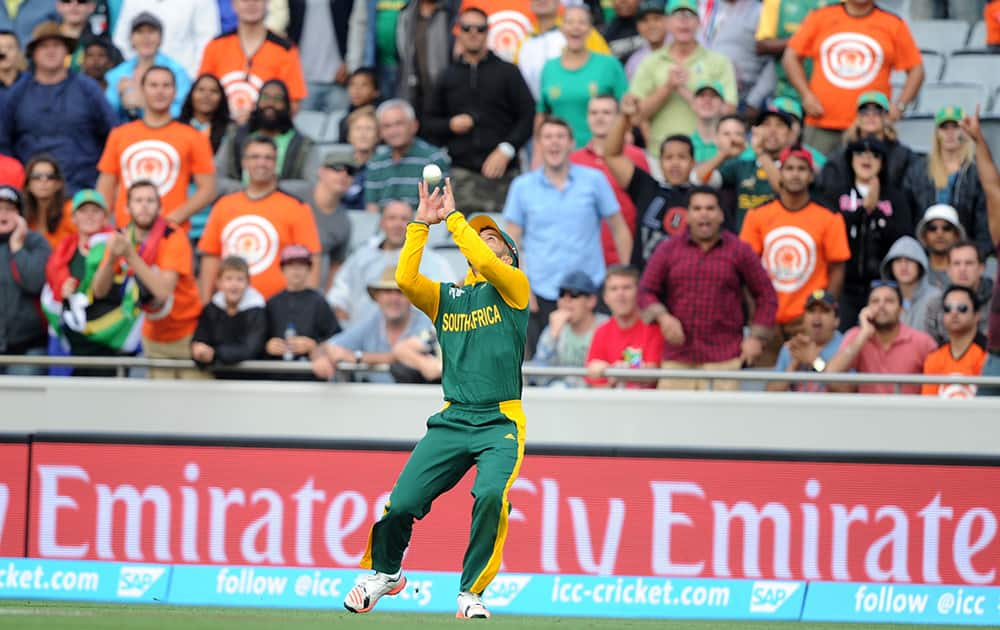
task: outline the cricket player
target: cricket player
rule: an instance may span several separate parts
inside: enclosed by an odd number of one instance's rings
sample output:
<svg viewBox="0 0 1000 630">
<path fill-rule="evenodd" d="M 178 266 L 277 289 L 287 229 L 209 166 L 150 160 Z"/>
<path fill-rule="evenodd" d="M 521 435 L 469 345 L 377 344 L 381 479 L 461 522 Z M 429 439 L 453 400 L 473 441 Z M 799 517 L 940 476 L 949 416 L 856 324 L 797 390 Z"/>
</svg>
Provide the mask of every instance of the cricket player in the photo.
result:
<svg viewBox="0 0 1000 630">
<path fill-rule="evenodd" d="M 521 404 L 523 359 L 529 309 L 530 286 L 526 276 L 518 267 L 517 244 L 488 217 L 475 217 L 469 221 L 456 209 L 449 179 L 443 192 L 438 188 L 429 194 L 426 183 L 419 184 L 419 204 L 414 222 L 409 223 L 395 278 L 403 293 L 434 322 L 443 354 L 444 407 L 428 419 L 426 435 L 419 441 L 395 484 L 381 519 L 373 525 L 361 567 L 375 569 L 349 592 L 343 605 L 357 614 L 371 610 L 381 596 L 399 594 L 407 582 L 401 571 L 401 560 L 411 537 L 413 521 L 427 515 L 434 499 L 453 487 L 473 465 L 477 471 L 472 491 L 474 499 L 470 540 L 463 562 L 457 618 L 488 618 L 490 614 L 480 597 L 499 570 L 508 529 L 508 493 L 517 476 L 524 452 L 525 418 Z M 418 272 L 430 225 L 444 220 L 455 242 L 471 267 L 462 286 L 432 281 Z"/>
</svg>

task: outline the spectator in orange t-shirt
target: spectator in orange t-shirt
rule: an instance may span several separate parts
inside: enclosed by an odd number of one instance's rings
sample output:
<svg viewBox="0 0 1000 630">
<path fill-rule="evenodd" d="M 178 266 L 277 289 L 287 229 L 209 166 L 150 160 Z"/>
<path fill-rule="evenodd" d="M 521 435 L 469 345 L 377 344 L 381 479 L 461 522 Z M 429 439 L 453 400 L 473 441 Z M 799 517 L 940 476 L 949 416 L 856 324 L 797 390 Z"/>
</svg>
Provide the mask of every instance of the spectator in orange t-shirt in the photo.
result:
<svg viewBox="0 0 1000 630">
<path fill-rule="evenodd" d="M 839 213 L 834 213 L 810 199 L 809 191 L 814 175 L 812 158 L 808 151 L 798 147 L 784 150 L 780 157 L 780 190 L 778 199 L 747 212 L 740 235 L 762 258 L 762 262 L 778 295 L 777 326 L 757 365 L 774 366 L 781 345 L 800 330 L 807 298 L 816 290 L 823 289 L 835 297 L 840 295 L 843 285 L 846 261 L 851 257 L 844 220 Z"/>
<path fill-rule="evenodd" d="M 37 231 L 45 237 L 53 249 L 68 236 L 77 234 L 77 228 L 72 219 L 71 200 L 66 198 L 64 181 L 61 169 L 53 157 L 47 154 L 41 154 L 28 161 L 23 187 L 24 195 L 24 215 L 30 229 Z"/>
<path fill-rule="evenodd" d="M 291 41 L 269 31 L 265 23 L 267 4 L 258 0 L 235 0 L 232 6 L 238 18 L 238 25 L 236 30 L 213 39 L 205 48 L 198 75 L 211 74 L 217 77 L 225 89 L 231 113 L 237 124 L 245 124 L 258 99 L 259 91 L 265 82 L 274 79 L 279 79 L 287 86 L 292 102 L 292 114 L 297 113 L 300 101 L 308 95 L 298 50 Z"/>
<path fill-rule="evenodd" d="M 215 204 L 198 245 L 199 251 L 203 253 L 199 278 L 203 303 L 210 299 L 218 276 L 220 259 L 234 255 L 244 258 L 249 266 L 251 284 L 266 300 L 285 288 L 286 280 L 280 269 L 280 250 L 288 244 L 304 245 L 313 255 L 308 286 L 315 289 L 318 285 L 320 266 L 319 262 L 320 242 L 316 225 L 311 209 L 299 199 L 278 190 L 276 169 L 277 147 L 273 140 L 265 136 L 254 136 L 244 145 L 243 169 L 250 179 L 245 190 L 221 197 Z"/>
<path fill-rule="evenodd" d="M 149 358 L 191 359 L 191 341 L 202 307 L 193 273 L 193 254 L 189 239 L 183 230 L 161 217 L 161 202 L 156 185 L 147 180 L 140 180 L 130 185 L 126 193 L 126 207 L 130 221 L 122 231 L 111 234 L 107 246 L 109 254 L 95 275 L 92 287 L 96 298 L 104 297 L 112 288 L 114 274 L 124 265 L 137 279 L 140 289 L 140 302 L 145 313 L 142 331 L 143 355 Z M 203 378 L 202 373 L 197 370 L 150 369 L 149 378 Z"/>
<path fill-rule="evenodd" d="M 986 27 L 986 44 L 992 52 L 1000 52 L 1000 0 L 994 0 L 984 7 L 984 19 Z M 975 46 L 977 42 L 970 42 L 970 46 Z"/>
<path fill-rule="evenodd" d="M 827 155 L 839 146 L 842 131 L 852 124 L 856 114 L 854 106 L 861 94 L 868 91 L 878 91 L 886 95 L 891 94 L 890 73 L 894 70 L 906 70 L 907 78 L 896 102 L 891 105 L 890 116 L 893 121 L 897 120 L 915 99 L 923 82 L 924 71 L 920 52 L 906 23 L 903 19 L 876 6 L 875 0 L 847 0 L 841 3 L 814 10 L 806 17 L 797 33 L 790 39 L 783 58 L 783 65 L 792 84 L 802 97 L 802 104 L 807 114 L 804 141 Z M 811 79 L 806 78 L 803 61 L 808 58 L 815 62 Z"/>
<path fill-rule="evenodd" d="M 980 375 L 988 355 L 986 348 L 987 340 L 978 330 L 978 318 L 979 302 L 973 290 L 962 286 L 950 286 L 944 293 L 941 299 L 945 329 L 948 335 L 948 341 L 926 357 L 923 368 L 923 374 L 944 375 Z M 975 396 L 977 387 L 973 385 L 962 385 L 928 384 L 922 386 L 922 394 L 947 398 L 969 398 Z"/>
<path fill-rule="evenodd" d="M 210 203 L 215 195 L 213 152 L 208 138 L 191 126 L 174 120 L 170 112 L 176 89 L 173 73 L 167 67 L 153 66 L 142 75 L 141 86 L 145 106 L 142 119 L 114 128 L 110 134 L 98 167 L 97 189 L 107 200 L 114 200 L 116 226 L 126 226 L 130 221 L 126 207 L 127 190 L 137 181 L 147 180 L 157 186 L 165 218 L 185 228 L 189 227 L 188 218 Z M 188 196 L 191 181 L 196 185 L 193 193 Z"/>
</svg>

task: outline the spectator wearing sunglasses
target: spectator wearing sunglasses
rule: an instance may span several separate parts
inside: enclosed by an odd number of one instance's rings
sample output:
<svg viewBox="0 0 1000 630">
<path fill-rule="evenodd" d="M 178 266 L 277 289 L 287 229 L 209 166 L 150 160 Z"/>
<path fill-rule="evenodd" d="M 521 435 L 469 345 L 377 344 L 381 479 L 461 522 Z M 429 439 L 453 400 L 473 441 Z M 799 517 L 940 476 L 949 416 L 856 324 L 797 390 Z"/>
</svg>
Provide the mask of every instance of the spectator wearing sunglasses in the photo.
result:
<svg viewBox="0 0 1000 630">
<path fill-rule="evenodd" d="M 952 246 L 948 253 L 947 285 L 951 287 L 965 287 L 972 291 L 976 299 L 978 315 L 978 328 L 981 333 L 986 334 L 994 286 L 994 281 L 985 274 L 985 264 L 978 246 L 972 240 L 962 240 Z M 928 310 L 928 332 L 940 344 L 945 342 L 948 337 L 943 302 L 935 301 Z"/>
<path fill-rule="evenodd" d="M 975 292 L 970 287 L 953 285 L 946 289 L 940 302 L 944 329 L 947 339 L 944 344 L 928 356 L 924 363 L 923 373 L 929 375 L 979 375 L 988 355 L 986 348 L 987 342 L 977 323 L 981 304 Z M 975 385 L 965 385 L 927 384 L 922 386 L 922 394 L 926 396 L 936 396 L 944 398 L 970 398 L 975 396 L 977 389 Z"/>
<path fill-rule="evenodd" d="M 557 308 L 550 314 L 547 327 L 541 333 L 533 362 L 534 365 L 558 367 L 583 367 L 595 330 L 609 319 L 607 315 L 596 312 L 598 288 L 587 274 L 580 271 L 572 271 L 561 280 Z M 584 380 L 578 376 L 552 379 L 541 379 L 535 384 L 544 384 L 549 386 L 584 387 Z"/>
<path fill-rule="evenodd" d="M 954 207 L 944 204 L 935 204 L 926 209 L 916 228 L 917 238 L 927 251 L 929 260 L 928 278 L 931 285 L 943 289 L 949 284 L 947 275 L 949 250 L 958 242 L 967 238 L 965 230 Z"/>
<path fill-rule="evenodd" d="M 895 281 L 876 280 L 871 283 L 867 306 L 860 311 L 858 325 L 847 332 L 836 355 L 826 365 L 824 372 L 837 373 L 852 371 L 873 374 L 921 374 L 927 356 L 936 349 L 937 345 L 929 335 L 909 327 L 901 321 L 903 298 L 899 285 Z M 854 384 L 829 384 L 830 391 L 887 394 L 893 394 L 896 386 L 892 383 Z M 900 394 L 920 394 L 920 385 L 900 385 Z"/>
<path fill-rule="evenodd" d="M 510 182 L 518 173 L 516 154 L 531 136 L 534 113 L 534 101 L 524 79 L 516 66 L 501 59 L 487 48 L 487 15 L 480 8 L 469 8 L 462 12 L 458 21 L 458 42 L 462 50 L 462 55 L 445 69 L 437 83 L 424 122 L 424 132 L 436 145 L 446 147 L 452 160 L 451 177 L 456 196 L 464 201 L 463 212 L 501 212 Z"/>
</svg>

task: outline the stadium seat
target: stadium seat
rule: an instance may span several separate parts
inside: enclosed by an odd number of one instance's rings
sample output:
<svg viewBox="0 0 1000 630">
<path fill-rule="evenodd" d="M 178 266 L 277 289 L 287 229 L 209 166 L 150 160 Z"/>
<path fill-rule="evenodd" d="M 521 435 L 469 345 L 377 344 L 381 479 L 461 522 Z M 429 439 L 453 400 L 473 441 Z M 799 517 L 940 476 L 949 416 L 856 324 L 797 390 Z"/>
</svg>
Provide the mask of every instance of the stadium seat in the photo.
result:
<svg viewBox="0 0 1000 630">
<path fill-rule="evenodd" d="M 329 116 L 324 112 L 301 110 L 295 117 L 293 122 L 296 128 L 303 134 L 316 141 L 322 141 L 323 135 L 327 126 Z"/>
<path fill-rule="evenodd" d="M 379 230 L 378 225 L 380 218 L 380 214 L 363 211 L 348 211 L 347 214 L 351 224 L 351 236 L 349 246 L 349 253 L 352 252 L 368 242 Z"/>
<path fill-rule="evenodd" d="M 998 56 L 983 52 L 965 51 L 959 51 L 951 55 L 948 60 L 943 77 L 943 81 L 948 82 L 971 83 L 983 83 L 989 92 L 1000 86 L 1000 74 L 997 70 L 1000 63 Z"/>
<path fill-rule="evenodd" d="M 919 96 L 916 112 L 926 114 L 934 114 L 942 107 L 949 105 L 958 105 L 969 111 L 973 111 L 978 103 L 985 109 L 990 99 L 990 93 L 984 85 L 977 83 L 926 83 L 922 88 Z"/>
<path fill-rule="evenodd" d="M 914 39 L 922 49 L 927 49 L 939 52 L 947 55 L 954 51 L 965 47 L 969 32 L 969 24 L 962 20 L 912 20 L 909 25 Z"/>
<path fill-rule="evenodd" d="M 920 153 L 927 153 L 930 149 L 935 127 L 933 116 L 912 116 L 900 120 L 893 124 L 901 143 Z"/>
<path fill-rule="evenodd" d="M 921 50 L 922 58 L 925 70 L 925 82 L 935 82 L 940 80 L 944 73 L 946 65 L 946 55 L 934 50 Z M 899 72 L 905 82 L 906 73 L 902 71 Z"/>
<path fill-rule="evenodd" d="M 909 21 L 910 13 L 911 15 L 910 8 L 911 0 L 879 0 L 879 7 L 884 10 L 895 14 Z"/>
<path fill-rule="evenodd" d="M 965 45 L 965 48 L 972 49 L 982 48 L 986 46 L 986 24 L 984 20 L 980 20 L 974 24 L 970 31 L 968 39 Z"/>
</svg>

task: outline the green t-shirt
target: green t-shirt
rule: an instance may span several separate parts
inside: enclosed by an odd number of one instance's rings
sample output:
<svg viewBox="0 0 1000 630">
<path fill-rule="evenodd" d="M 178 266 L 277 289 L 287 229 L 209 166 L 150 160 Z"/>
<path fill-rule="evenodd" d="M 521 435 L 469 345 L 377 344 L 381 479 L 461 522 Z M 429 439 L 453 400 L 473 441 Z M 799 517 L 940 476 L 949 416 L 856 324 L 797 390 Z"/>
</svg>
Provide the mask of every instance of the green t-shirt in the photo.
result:
<svg viewBox="0 0 1000 630">
<path fill-rule="evenodd" d="M 777 27 L 777 39 L 784 39 L 789 38 L 795 34 L 809 12 L 815 9 L 820 8 L 832 3 L 832 0 L 782 0 L 779 7 Z M 797 100 L 801 98 L 798 93 L 788 80 L 788 76 L 779 60 L 775 64 L 777 79 L 774 97 L 791 97 Z M 812 75 L 812 59 L 805 59 L 804 64 L 807 80 Z"/>
<path fill-rule="evenodd" d="M 719 169 L 723 187 L 735 190 L 737 194 L 737 204 L 736 213 L 733 219 L 733 229 L 737 234 L 741 230 L 744 219 L 749 210 L 774 199 L 774 193 L 767 179 L 766 171 L 759 166 L 751 151 L 750 160 L 742 157 L 725 161 Z"/>
<path fill-rule="evenodd" d="M 713 142 L 708 142 L 701 138 L 699 133 L 696 131 L 689 135 L 694 147 L 694 162 L 700 164 L 716 156 L 718 152 L 717 145 Z"/>
<path fill-rule="evenodd" d="M 398 62 L 396 43 L 396 25 L 400 11 L 407 5 L 406 0 L 377 0 L 376 5 L 375 27 L 376 39 L 376 57 L 378 65 L 396 66 Z"/>
<path fill-rule="evenodd" d="M 587 109 L 589 101 L 593 96 L 608 94 L 620 100 L 629 86 L 622 66 L 617 59 L 609 55 L 591 53 L 586 63 L 576 70 L 567 70 L 558 57 L 545 62 L 541 75 L 540 97 L 536 105 L 537 112 L 551 114 L 565 120 L 572 128 L 577 147 L 582 147 L 590 140 L 591 136 L 587 122 Z"/>
</svg>

